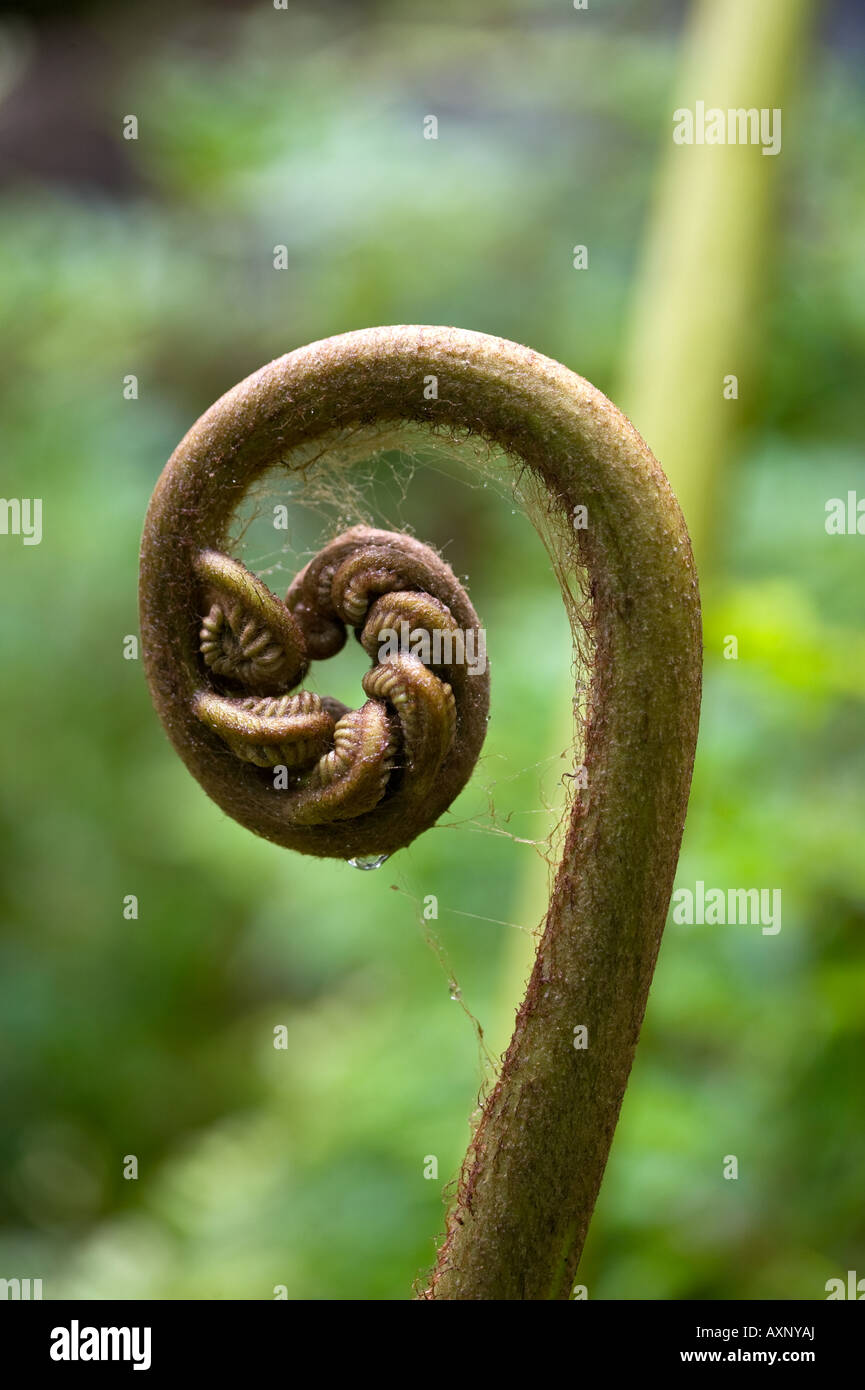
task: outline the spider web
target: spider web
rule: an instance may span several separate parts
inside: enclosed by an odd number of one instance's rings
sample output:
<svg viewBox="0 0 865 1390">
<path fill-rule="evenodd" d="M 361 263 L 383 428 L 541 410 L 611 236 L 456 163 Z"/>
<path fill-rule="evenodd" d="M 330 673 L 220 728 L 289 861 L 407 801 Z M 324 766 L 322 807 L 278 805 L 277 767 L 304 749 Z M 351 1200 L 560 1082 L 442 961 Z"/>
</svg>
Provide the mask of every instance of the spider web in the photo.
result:
<svg viewBox="0 0 865 1390">
<path fill-rule="evenodd" d="M 571 639 L 572 715 L 556 730 L 543 730 L 551 751 L 533 763 L 519 764 L 504 752 L 483 750 L 470 783 L 453 809 L 434 828 L 437 833 L 500 837 L 528 850 L 538 862 L 522 874 L 532 887 L 524 895 L 526 916 L 546 900 L 585 749 L 592 661 L 590 609 L 574 531 L 533 472 L 479 437 L 402 424 L 341 430 L 304 445 L 277 461 L 247 493 L 229 528 L 229 548 L 277 594 L 283 594 L 298 570 L 338 533 L 359 524 L 410 534 L 439 551 L 465 585 L 485 621 L 475 593 L 448 553 L 453 547 L 447 535 L 437 542 L 423 531 L 431 481 L 459 509 L 461 499 L 483 491 L 483 507 L 505 508 L 510 515 L 530 521 L 537 535 L 524 525 L 520 545 L 544 545 L 551 572 L 549 602 L 558 605 L 562 598 Z M 495 1076 L 496 1061 L 489 1051 L 483 1027 L 466 1002 L 440 937 L 423 912 L 423 900 L 409 887 L 406 873 L 391 870 L 390 877 L 445 976 L 449 993 L 465 1013 L 477 1038 L 480 1075 L 479 1105 Z M 359 681 L 369 657 L 352 641 L 338 656 L 311 669 L 305 686 L 335 696 L 353 707 L 358 703 Z M 479 929 L 483 923 L 536 940 L 543 924 L 519 922 L 449 906 L 443 911 Z M 509 640 L 500 623 L 488 627 L 487 650 L 494 663 L 497 644 Z M 520 785 L 535 789 L 530 809 L 517 806 Z M 524 818 L 531 822 L 530 833 L 519 834 L 513 826 Z M 509 700 L 507 688 L 498 697 Z"/>
</svg>

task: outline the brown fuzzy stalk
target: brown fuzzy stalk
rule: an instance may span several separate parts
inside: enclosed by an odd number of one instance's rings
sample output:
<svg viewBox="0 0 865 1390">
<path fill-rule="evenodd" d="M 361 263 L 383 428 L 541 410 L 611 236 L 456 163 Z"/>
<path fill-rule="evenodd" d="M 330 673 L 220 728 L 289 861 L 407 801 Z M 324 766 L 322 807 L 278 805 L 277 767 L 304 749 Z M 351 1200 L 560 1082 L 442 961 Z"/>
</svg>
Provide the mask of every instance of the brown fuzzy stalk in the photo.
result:
<svg viewBox="0 0 865 1390">
<path fill-rule="evenodd" d="M 435 776 L 418 769 L 423 796 L 389 813 L 387 796 L 369 813 L 372 836 L 356 836 L 357 819 L 288 827 L 264 769 L 237 757 L 193 708 L 204 678 L 199 638 L 206 599 L 194 557 L 223 546 L 228 518 L 251 484 L 274 461 L 332 431 L 408 421 L 453 434 L 478 434 L 507 453 L 516 471 L 528 468 L 545 491 L 549 516 L 568 541 L 557 557 L 568 602 L 587 571 L 594 651 L 584 759 L 588 784 L 576 796 L 534 969 L 500 1074 L 470 1146 L 427 1299 L 567 1299 L 601 1180 L 634 1054 L 670 898 L 687 804 L 698 724 L 701 680 L 701 633 L 698 585 L 685 523 L 662 470 L 630 423 L 589 383 L 548 358 L 507 341 L 449 328 L 395 327 L 352 333 L 310 345 L 275 361 L 230 391 L 199 420 L 176 451 L 153 496 L 142 547 L 141 619 L 146 665 L 155 703 L 177 750 L 214 800 L 260 835 L 315 854 L 385 852 L 407 842 L 432 821 L 419 810 L 426 797 L 435 820 L 470 774 L 486 722 L 485 690 L 466 675 L 456 690 L 456 738 Z M 412 541 L 407 548 L 404 594 L 417 587 L 445 605 L 462 628 L 477 621 L 445 565 L 435 587 L 411 582 Z M 441 757 L 445 708 L 441 701 L 411 726 L 419 757 Z M 289 606 L 295 620 L 327 645 L 328 613 L 305 620 L 303 593 Z M 387 691 L 410 686 L 412 673 L 401 669 L 372 682 L 387 707 Z M 279 671 L 281 656 L 251 629 L 245 647 Z M 364 608 L 353 575 L 343 575 L 341 602 Z M 438 379 L 438 398 L 428 400 L 423 385 L 431 375 Z M 588 1029 L 588 1047 L 574 1048 L 574 1029 Z M 577 507 L 586 507 L 586 526 L 572 526 Z M 383 731 L 360 731 L 379 749 Z M 370 599 L 398 591 L 385 583 Z"/>
</svg>

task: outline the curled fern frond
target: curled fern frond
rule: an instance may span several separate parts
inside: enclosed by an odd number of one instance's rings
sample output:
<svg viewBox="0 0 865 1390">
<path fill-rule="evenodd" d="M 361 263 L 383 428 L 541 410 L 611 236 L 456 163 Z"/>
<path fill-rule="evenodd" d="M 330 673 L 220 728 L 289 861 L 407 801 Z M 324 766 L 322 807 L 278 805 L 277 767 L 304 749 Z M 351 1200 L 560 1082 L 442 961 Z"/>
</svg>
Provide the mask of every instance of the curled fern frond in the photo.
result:
<svg viewBox="0 0 865 1390">
<path fill-rule="evenodd" d="M 574 616 L 577 592 L 585 593 L 580 617 L 593 643 L 583 762 L 531 979 L 500 1072 L 470 1143 L 434 1271 L 422 1296 L 431 1299 L 563 1299 L 569 1296 L 632 1063 L 672 889 L 688 798 L 699 717 L 702 655 L 699 592 L 687 529 L 663 471 L 631 424 L 599 390 L 551 359 L 504 340 L 450 328 L 392 327 L 342 335 L 289 353 L 235 387 L 198 421 L 171 457 L 150 503 L 141 550 L 142 647 L 153 700 L 176 749 L 213 800 L 251 830 L 281 844 L 315 855 L 385 854 L 408 843 L 444 813 L 471 773 L 484 738 L 489 682 L 447 650 L 385 652 L 379 639 L 396 616 L 420 631 L 481 633 L 465 592 L 438 556 L 410 537 L 355 528 L 331 543 L 296 577 L 283 606 L 225 553 L 229 520 L 249 488 L 277 460 L 300 469 L 333 438 L 408 424 L 459 439 L 473 434 L 504 456 L 514 479 L 530 478 L 566 606 Z M 311 663 L 337 652 L 351 626 L 376 663 L 363 680 L 367 703 L 351 712 L 323 698 L 319 708 L 280 703 Z M 277 749 L 291 773 L 286 791 L 274 790 L 272 774 Z M 589 1044 L 572 1046 L 577 1027 Z"/>
<path fill-rule="evenodd" d="M 280 842 L 313 854 L 349 858 L 385 855 L 409 842 L 436 820 L 471 775 L 485 734 L 489 684 L 487 665 L 465 668 L 465 641 L 474 651 L 481 627 L 464 589 L 436 552 L 409 536 L 358 526 L 333 539 L 293 580 L 284 603 L 238 560 L 211 547 L 198 551 L 191 560 L 201 599 L 198 680 L 188 671 L 189 708 L 211 740 L 207 760 L 195 760 L 206 772 L 220 747 L 236 761 L 224 769 L 235 785 L 231 814 L 259 833 L 267 833 L 278 816 Z M 307 674 L 311 661 L 325 659 L 342 649 L 350 628 L 374 663 L 362 682 L 367 704 L 356 711 L 306 691 L 288 693 Z M 257 803 L 239 799 L 251 775 L 267 800 L 269 818 L 263 832 Z"/>
</svg>

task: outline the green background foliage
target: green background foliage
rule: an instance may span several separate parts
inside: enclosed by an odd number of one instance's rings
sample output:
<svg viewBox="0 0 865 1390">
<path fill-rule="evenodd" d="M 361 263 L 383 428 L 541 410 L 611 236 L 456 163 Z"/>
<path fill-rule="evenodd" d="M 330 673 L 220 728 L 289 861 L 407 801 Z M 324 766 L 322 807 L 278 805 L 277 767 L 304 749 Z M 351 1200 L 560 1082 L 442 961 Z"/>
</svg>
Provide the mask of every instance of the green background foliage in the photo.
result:
<svg viewBox="0 0 865 1390">
<path fill-rule="evenodd" d="M 348 329 L 388 323 L 450 323 L 515 339 L 561 360 L 616 398 L 665 161 L 688 9 L 623 0 L 583 12 L 538 1 L 389 4 L 250 4 L 6 14 L 0 22 L 0 276 L 4 495 L 45 499 L 42 545 L 0 536 L 3 730 L 0 986 L 0 1276 L 43 1277 L 46 1297 L 241 1298 L 404 1298 L 430 1263 L 478 1095 L 488 1077 L 474 1019 L 494 1052 L 504 1046 L 547 890 L 544 848 L 574 762 L 568 725 L 572 657 L 567 622 L 546 552 L 511 495 L 459 466 L 405 468 L 394 458 L 371 470 L 376 516 L 438 545 L 468 586 L 487 631 L 494 694 L 489 737 L 475 778 L 445 822 L 374 873 L 297 857 L 253 838 L 211 805 L 169 748 L 150 705 L 140 663 L 122 659 L 123 636 L 136 633 L 137 548 L 146 504 L 163 463 L 194 418 L 240 378 L 290 348 Z M 773 184 L 760 281 L 760 343 L 747 362 L 704 517 L 705 701 L 694 787 L 677 884 L 783 889 L 783 929 L 668 925 L 636 1062 L 580 1275 L 592 1298 L 823 1298 L 826 1279 L 865 1266 L 863 1083 L 865 871 L 865 636 L 864 537 L 825 534 L 825 500 L 865 488 L 861 448 L 865 106 L 854 8 L 820 13 L 796 57 Z M 359 693 L 362 660 L 354 651 L 320 688 Z M 729 291 L 707 260 L 701 286 L 710 307 Z M 693 441 L 691 496 L 702 478 L 700 440 Z M 572 269 L 573 244 L 589 246 L 589 270 Z M 138 141 L 120 138 L 125 114 L 139 116 Z M 438 114 L 439 140 L 422 139 L 424 115 Z M 722 659 L 726 635 L 738 635 L 739 661 Z M 124 895 L 138 895 L 139 919 L 123 919 Z M 683 360 L 679 385 L 686 401 L 695 364 Z M 138 375 L 139 399 L 123 399 L 125 374 Z M 274 245 L 288 246 L 288 269 L 273 270 Z M 285 566 L 261 548 L 271 584 Z M 721 1176 L 728 1154 L 739 1158 L 738 1181 Z M 123 1180 L 128 1154 L 139 1158 L 139 1180 Z M 439 1180 L 424 1179 L 425 1156 L 438 1157 Z M 422 919 L 430 893 L 440 916 Z"/>
</svg>

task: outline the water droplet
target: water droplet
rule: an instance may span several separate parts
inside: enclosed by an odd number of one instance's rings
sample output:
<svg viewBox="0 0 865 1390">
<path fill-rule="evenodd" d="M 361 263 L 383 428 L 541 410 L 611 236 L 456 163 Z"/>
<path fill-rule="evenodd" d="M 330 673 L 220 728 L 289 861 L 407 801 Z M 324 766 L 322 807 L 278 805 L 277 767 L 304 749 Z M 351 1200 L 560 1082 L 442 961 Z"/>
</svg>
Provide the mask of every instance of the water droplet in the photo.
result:
<svg viewBox="0 0 865 1390">
<path fill-rule="evenodd" d="M 359 856 L 349 859 L 348 863 L 354 868 L 365 871 L 370 871 L 378 869 L 391 857 L 387 854 L 376 855 Z"/>
</svg>

